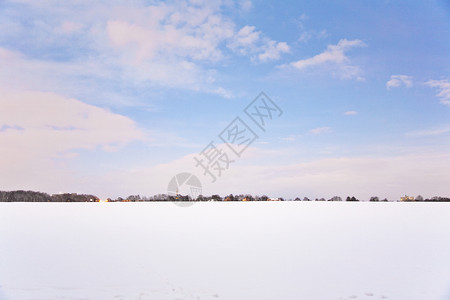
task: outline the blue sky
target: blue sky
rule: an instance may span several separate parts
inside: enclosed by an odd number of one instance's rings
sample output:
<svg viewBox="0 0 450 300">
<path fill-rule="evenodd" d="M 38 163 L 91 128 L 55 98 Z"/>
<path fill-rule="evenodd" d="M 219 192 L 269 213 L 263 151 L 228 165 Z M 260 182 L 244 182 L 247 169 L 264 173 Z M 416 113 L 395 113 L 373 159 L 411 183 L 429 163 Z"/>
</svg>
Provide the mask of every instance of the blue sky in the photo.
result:
<svg viewBox="0 0 450 300">
<path fill-rule="evenodd" d="M 166 192 L 168 181 L 179 172 L 193 172 L 202 182 L 204 194 L 252 193 L 291 198 L 307 196 L 311 198 L 354 195 L 363 199 L 375 196 L 397 199 L 404 194 L 431 196 L 448 194 L 450 158 L 450 7 L 447 1 L 286 1 L 279 3 L 267 1 L 128 1 L 38 1 L 0 1 L 0 190 L 31 189 L 54 193 L 65 191 L 96 194 L 102 197 L 114 197 L 132 194 L 150 195 Z M 262 91 L 283 110 L 283 114 L 269 121 L 265 132 L 253 127 L 258 137 L 240 157 L 229 157 L 233 161 L 213 182 L 194 161 L 212 140 L 224 153 L 230 150 L 217 136 L 239 115 L 249 126 L 256 126 L 242 111 Z"/>
</svg>

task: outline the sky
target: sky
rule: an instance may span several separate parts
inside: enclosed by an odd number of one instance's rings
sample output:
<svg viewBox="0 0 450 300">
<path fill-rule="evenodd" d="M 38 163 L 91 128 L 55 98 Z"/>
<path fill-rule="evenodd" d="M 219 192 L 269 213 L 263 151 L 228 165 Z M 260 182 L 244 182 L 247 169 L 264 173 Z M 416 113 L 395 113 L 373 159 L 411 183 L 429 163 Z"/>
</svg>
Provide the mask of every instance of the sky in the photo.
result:
<svg viewBox="0 0 450 300">
<path fill-rule="evenodd" d="M 367 201 L 372 195 L 397 201 L 402 195 L 449 196 L 450 167 L 450 6 L 447 1 L 293 1 L 186 1 L 58 1 L 0 0 L 0 190 L 32 190 L 50 193 L 68 192 L 89 193 L 106 198 L 137 194 L 149 196 L 167 192 L 170 180 L 179 173 L 191 173 L 200 180 L 203 195 L 250 194 L 289 198 L 325 198 L 354 196 Z"/>
</svg>

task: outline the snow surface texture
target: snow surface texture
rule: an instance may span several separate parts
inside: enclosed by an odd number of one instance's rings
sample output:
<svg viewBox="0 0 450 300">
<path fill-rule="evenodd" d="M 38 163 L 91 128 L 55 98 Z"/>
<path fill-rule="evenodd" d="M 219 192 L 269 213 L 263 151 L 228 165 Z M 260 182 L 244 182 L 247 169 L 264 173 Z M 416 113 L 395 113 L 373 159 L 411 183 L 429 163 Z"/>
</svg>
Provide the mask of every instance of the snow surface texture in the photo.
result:
<svg viewBox="0 0 450 300">
<path fill-rule="evenodd" d="M 281 300 L 299 299 L 310 300 L 378 299 L 401 300 L 450 300 L 450 205 L 445 203 L 360 203 L 286 202 L 218 203 L 207 202 L 183 208 L 170 203 L 0 203 L 0 300 L 46 300 L 137 299 L 174 300 L 178 299 Z"/>
</svg>

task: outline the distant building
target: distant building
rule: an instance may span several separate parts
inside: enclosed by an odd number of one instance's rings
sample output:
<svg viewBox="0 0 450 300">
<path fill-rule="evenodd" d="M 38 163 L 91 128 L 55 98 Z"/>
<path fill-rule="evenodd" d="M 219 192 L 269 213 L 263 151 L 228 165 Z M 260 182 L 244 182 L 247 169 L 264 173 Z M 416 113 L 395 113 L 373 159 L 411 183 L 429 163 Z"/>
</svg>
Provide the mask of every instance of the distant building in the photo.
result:
<svg viewBox="0 0 450 300">
<path fill-rule="evenodd" d="M 414 197 L 405 195 L 404 197 L 400 197 L 400 201 L 404 202 L 411 201 L 415 201 L 415 198 Z"/>
</svg>

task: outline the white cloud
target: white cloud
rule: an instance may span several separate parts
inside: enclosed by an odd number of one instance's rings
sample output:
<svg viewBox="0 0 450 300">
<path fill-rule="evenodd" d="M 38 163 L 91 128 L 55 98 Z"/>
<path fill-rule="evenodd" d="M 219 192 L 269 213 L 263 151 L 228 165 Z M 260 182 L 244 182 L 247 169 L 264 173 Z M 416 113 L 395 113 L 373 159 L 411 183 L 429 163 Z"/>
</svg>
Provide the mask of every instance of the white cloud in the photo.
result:
<svg viewBox="0 0 450 300">
<path fill-rule="evenodd" d="M 440 99 L 440 103 L 450 106 L 450 82 L 447 80 L 430 80 L 425 83 L 429 86 L 433 87 L 438 89 L 437 97 L 441 98 Z"/>
<path fill-rule="evenodd" d="M 1 108 L 0 113 L 0 155 L 1 183 L 11 188 L 36 188 L 41 189 L 52 186 L 54 190 L 58 183 L 68 178 L 67 174 L 70 170 L 63 168 L 59 170 L 56 161 L 64 162 L 68 158 L 76 156 L 79 149 L 87 149 L 105 151 L 116 151 L 132 141 L 144 139 L 144 135 L 131 119 L 108 111 L 98 107 L 86 104 L 75 99 L 70 99 L 53 93 L 35 92 L 19 92 L 7 90 L 0 90 L 0 104 Z M 55 182 L 46 182 L 50 176 Z"/>
<path fill-rule="evenodd" d="M 413 85 L 412 77 L 407 75 L 391 75 L 390 80 L 386 82 L 386 87 L 389 91 L 389 89 L 402 86 L 402 85 L 407 87 L 408 88 L 412 87 Z"/>
<path fill-rule="evenodd" d="M 329 45 L 325 51 L 311 58 L 306 59 L 297 61 L 291 64 L 298 69 L 308 68 L 307 67 L 319 65 L 327 63 L 333 63 L 342 64 L 350 60 L 345 55 L 345 51 L 353 47 L 360 47 L 366 45 L 362 41 L 358 40 L 354 40 L 350 41 L 345 39 L 339 41 L 337 45 Z"/>
<path fill-rule="evenodd" d="M 360 75 L 360 67 L 349 65 L 350 59 L 346 56 L 346 52 L 352 48 L 365 46 L 367 45 L 360 40 L 352 40 L 342 39 L 335 45 L 329 45 L 325 51 L 310 58 L 299 60 L 290 64 L 290 65 L 299 70 L 322 66 L 331 67 L 332 72 L 335 76 L 343 78 L 355 78 L 359 80 L 363 79 Z"/>
<path fill-rule="evenodd" d="M 242 55 L 246 55 L 250 52 L 255 51 L 256 45 L 260 38 L 261 32 L 255 31 L 255 27 L 246 25 L 239 30 L 233 39 L 229 42 L 228 47 L 234 51 Z"/>
<path fill-rule="evenodd" d="M 7 137 L 14 141 L 21 141 L 18 143 L 31 143 L 30 147 L 36 149 L 40 147 L 55 149 L 53 151 L 62 152 L 76 148 L 93 148 L 97 146 L 114 145 L 123 145 L 129 142 L 144 137 L 131 119 L 108 111 L 98 107 L 86 104 L 75 99 L 70 99 L 53 93 L 35 92 L 11 92 L 2 90 L 0 118 L 2 125 L 17 126 L 23 128 L 21 135 L 9 134 L 3 138 Z M 51 144 L 47 145 L 40 143 L 40 137 L 47 137 Z M 12 148 L 11 143 L 1 143 Z"/>
<path fill-rule="evenodd" d="M 140 15 L 146 19 L 140 20 L 122 18 L 108 21 L 107 26 L 107 32 L 113 46 L 118 47 L 121 51 L 126 50 L 136 54 L 139 61 L 146 59 L 157 59 L 161 57 L 188 58 L 195 60 L 217 61 L 224 56 L 218 45 L 224 40 L 231 37 L 234 32 L 233 23 L 208 7 L 204 8 L 191 7 L 187 5 L 184 7 L 161 5 L 147 7 Z M 132 47 L 124 47 L 129 45 Z"/>
<path fill-rule="evenodd" d="M 222 60 L 230 54 L 229 50 L 240 55 L 248 56 L 253 60 L 264 62 L 279 59 L 281 54 L 290 51 L 289 47 L 286 43 L 274 41 L 266 37 L 253 26 L 246 25 L 236 32 L 234 22 L 222 13 L 220 5 L 208 2 L 198 6 L 187 2 L 181 1 L 176 4 L 161 3 L 139 9 L 128 15 L 118 15 L 107 22 L 107 34 L 114 51 L 120 62 L 131 73 L 134 69 L 139 79 L 146 79 L 164 85 L 172 87 L 180 86 L 197 90 L 209 91 L 219 89 L 210 87 L 214 79 L 213 71 L 206 68 Z M 183 74 L 183 78 L 188 78 L 189 83 L 178 80 L 179 74 Z M 243 5 L 248 6 L 250 2 L 244 2 Z"/>
<path fill-rule="evenodd" d="M 48 52 L 50 56 L 64 54 L 64 60 L 59 57 L 55 60 L 34 56 L 32 60 L 39 61 L 44 68 L 38 68 L 33 71 L 50 69 L 45 64 L 54 65 L 56 61 L 61 65 L 76 61 L 78 65 L 71 68 L 72 72 L 67 72 L 65 67 L 52 68 L 56 73 L 38 75 L 40 81 L 54 79 L 62 82 L 61 73 L 70 73 L 71 78 L 64 78 L 73 84 L 73 78 L 85 78 L 87 73 L 92 74 L 94 69 L 99 79 L 113 81 L 119 78 L 140 87 L 146 85 L 186 89 L 208 93 L 223 89 L 216 81 L 216 67 L 219 62 L 237 54 L 249 57 L 251 61 L 259 61 L 264 62 L 277 59 L 290 48 L 286 43 L 272 40 L 252 26 L 247 25 L 238 30 L 235 22 L 225 10 L 251 9 L 252 4 L 249 0 L 236 3 L 225 1 L 194 1 L 182 0 L 174 2 L 157 1 L 150 4 L 138 1 L 128 6 L 116 1 L 110 2 L 102 1 L 93 3 L 85 0 L 79 1 L 75 4 L 69 1 L 56 5 L 55 1 L 36 2 L 25 0 L 21 2 L 30 6 L 30 16 L 35 17 L 33 10 L 45 10 L 48 18 L 33 23 L 33 37 L 29 37 L 29 29 L 26 25 L 14 24 L 20 27 L 17 31 L 18 38 L 27 37 L 28 41 L 33 41 Z M 70 51 L 52 51 L 56 47 L 66 47 L 71 44 Z M 72 13 L 81 9 L 86 10 L 84 14 Z M 20 68 L 29 69 L 21 64 Z M 60 35 L 66 35 L 63 40 Z"/>
<path fill-rule="evenodd" d="M 316 135 L 327 133 L 329 133 L 333 130 L 332 129 L 331 127 L 320 127 L 316 128 L 309 130 L 309 134 Z"/>
<path fill-rule="evenodd" d="M 118 13 L 108 16 L 106 24 L 106 33 L 113 51 L 113 57 L 117 58 L 116 63 L 125 70 L 130 77 L 134 76 L 139 80 L 145 80 L 165 86 L 186 88 L 208 92 L 223 89 L 212 84 L 216 79 L 212 68 L 217 62 L 229 57 L 230 51 L 240 55 L 248 56 L 253 60 L 264 62 L 279 59 L 281 54 L 290 51 L 289 46 L 284 42 L 277 42 L 266 37 L 253 26 L 246 25 L 236 32 L 236 25 L 233 20 L 223 14 L 221 8 L 222 3 L 206 1 L 200 4 L 187 1 L 180 1 L 176 3 L 160 3 L 141 8 L 127 9 L 127 13 L 122 14 Z M 110 49 L 101 44 L 98 49 L 102 52 L 110 53 Z M 242 5 L 248 9 L 251 5 L 251 1 L 243 1 Z"/>
<path fill-rule="evenodd" d="M 238 32 L 231 40 L 228 44 L 228 47 L 233 51 L 241 55 L 250 55 L 253 60 L 257 60 L 261 62 L 266 62 L 272 60 L 276 60 L 280 58 L 281 54 L 290 52 L 290 48 L 288 44 L 284 42 L 277 42 L 268 38 L 262 37 L 262 33 L 259 31 L 255 31 L 255 27 L 246 25 L 238 31 Z"/>
<path fill-rule="evenodd" d="M 356 115 L 359 113 L 357 111 L 352 110 L 344 112 L 345 115 Z"/>
<path fill-rule="evenodd" d="M 182 88 L 225 96 L 230 94 L 225 93 L 226 89 L 222 88 L 214 83 L 214 71 L 205 69 L 188 59 L 178 59 L 176 65 L 173 61 L 155 60 L 144 60 L 139 63 L 133 58 L 129 59 L 124 57 L 117 60 L 111 58 L 98 62 L 94 58 L 80 62 L 46 61 L 27 58 L 23 55 L 0 47 L 0 64 L 5 67 L 0 69 L 0 85 L 20 89 L 26 89 L 46 91 L 54 91 L 61 94 L 75 94 L 82 93 L 92 97 L 96 91 L 96 87 L 80 82 L 79 78 L 86 77 L 93 81 L 98 80 L 102 81 L 106 79 L 115 82 L 118 78 L 132 86 L 140 86 L 147 84 L 157 85 L 167 87 Z M 102 97 L 96 97 L 99 103 L 110 105 L 134 105 L 132 100 L 122 98 L 118 95 L 114 94 L 106 96 L 103 93 Z"/>
<path fill-rule="evenodd" d="M 290 51 L 290 47 L 284 42 L 276 42 L 272 40 L 269 40 L 262 48 L 264 52 L 258 55 L 259 60 L 263 62 L 270 60 L 275 60 L 279 59 L 282 53 L 289 53 Z"/>
<path fill-rule="evenodd" d="M 234 96 L 234 95 L 231 91 L 221 87 L 218 88 L 213 90 L 212 93 L 222 96 L 224 98 L 233 98 Z"/>
</svg>

